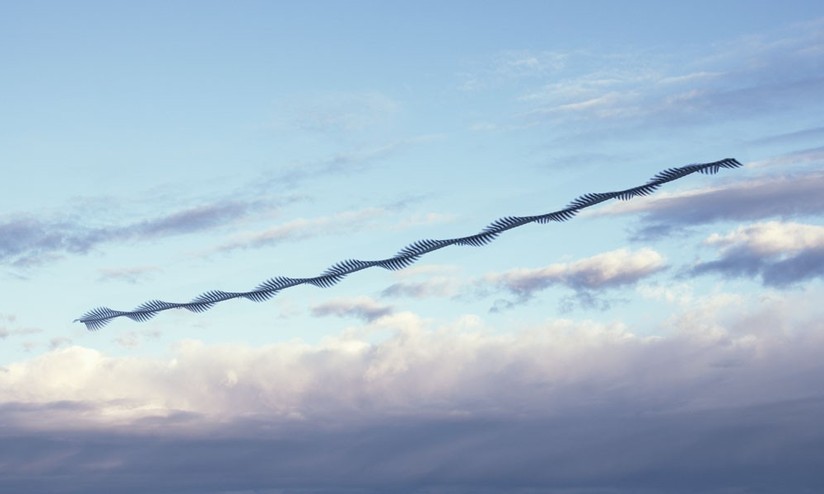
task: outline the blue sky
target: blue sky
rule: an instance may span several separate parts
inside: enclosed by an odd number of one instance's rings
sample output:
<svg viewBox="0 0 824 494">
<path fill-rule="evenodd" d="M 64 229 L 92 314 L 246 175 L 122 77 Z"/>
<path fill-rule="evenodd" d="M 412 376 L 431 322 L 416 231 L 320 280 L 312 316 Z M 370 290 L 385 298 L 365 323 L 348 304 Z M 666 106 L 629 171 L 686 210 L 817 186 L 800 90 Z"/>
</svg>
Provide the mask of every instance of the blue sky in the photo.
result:
<svg viewBox="0 0 824 494">
<path fill-rule="evenodd" d="M 816 471 L 824 456 L 822 379 L 824 240 L 824 8 L 814 2 L 708 2 L 678 6 L 655 2 L 419 2 L 402 5 L 374 2 L 180 2 L 17 2 L 0 5 L 0 165 L 5 186 L 0 197 L 0 442 L 1 492 L 233 492 L 773 492 L 811 492 L 824 487 Z M 150 299 L 184 302 L 210 289 L 244 291 L 273 276 L 309 277 L 344 259 L 385 259 L 417 239 L 464 237 L 505 215 L 534 215 L 560 209 L 579 195 L 638 186 L 663 169 L 730 157 L 745 167 L 679 179 L 647 198 L 600 204 L 568 222 L 521 226 L 482 248 L 454 246 L 430 253 L 405 271 L 363 270 L 330 288 L 293 287 L 264 303 L 230 300 L 202 314 L 170 310 L 143 324 L 120 318 L 94 333 L 72 320 L 98 305 L 127 311 Z"/>
</svg>

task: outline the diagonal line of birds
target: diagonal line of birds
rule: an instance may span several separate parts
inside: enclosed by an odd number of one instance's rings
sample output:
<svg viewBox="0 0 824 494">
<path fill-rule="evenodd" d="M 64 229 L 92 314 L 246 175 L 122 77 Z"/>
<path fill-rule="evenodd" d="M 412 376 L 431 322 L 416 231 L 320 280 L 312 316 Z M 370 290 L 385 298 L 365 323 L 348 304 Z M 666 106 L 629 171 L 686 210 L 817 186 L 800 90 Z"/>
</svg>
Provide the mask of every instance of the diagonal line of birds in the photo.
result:
<svg viewBox="0 0 824 494">
<path fill-rule="evenodd" d="M 369 261 L 349 259 L 336 263 L 317 276 L 309 278 L 294 278 L 279 276 L 268 279 L 250 291 L 240 292 L 229 292 L 211 289 L 188 302 L 180 303 L 151 300 L 141 304 L 131 311 L 119 311 L 104 307 L 96 307 L 74 321 L 84 323 L 88 330 L 98 330 L 116 318 L 125 317 L 140 322 L 150 320 L 160 312 L 172 309 L 184 309 L 194 312 L 204 312 L 218 303 L 237 298 L 242 298 L 256 302 L 266 301 L 284 289 L 305 284 L 325 288 L 333 286 L 349 275 L 368 268 L 379 267 L 389 270 L 400 270 L 409 266 L 426 254 L 452 245 L 481 246 L 488 244 L 506 231 L 533 223 L 563 222 L 572 219 L 579 211 L 612 199 L 629 200 L 634 197 L 651 195 L 662 185 L 694 173 L 715 174 L 721 169 L 739 168 L 743 165 L 735 159 L 729 158 L 713 162 L 688 165 L 661 171 L 642 185 L 620 191 L 585 194 L 573 200 L 561 210 L 533 216 L 507 216 L 495 220 L 478 233 L 463 237 L 436 240 L 426 239 L 416 241 L 399 250 L 394 256 L 385 259 Z"/>
</svg>

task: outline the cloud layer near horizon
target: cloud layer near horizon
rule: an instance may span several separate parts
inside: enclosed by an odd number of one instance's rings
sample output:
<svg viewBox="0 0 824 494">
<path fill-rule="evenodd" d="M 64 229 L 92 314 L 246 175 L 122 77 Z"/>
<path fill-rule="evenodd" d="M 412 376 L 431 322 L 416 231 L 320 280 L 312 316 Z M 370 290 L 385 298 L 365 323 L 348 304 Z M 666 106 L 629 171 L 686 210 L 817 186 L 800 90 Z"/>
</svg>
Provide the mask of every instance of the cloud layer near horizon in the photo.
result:
<svg viewBox="0 0 824 494">
<path fill-rule="evenodd" d="M 488 330 L 480 318 L 469 316 L 438 328 L 410 313 L 388 314 L 316 345 L 292 342 L 256 347 L 182 341 L 168 358 L 111 357 L 84 347 L 60 348 L 0 370 L 0 393 L 7 398 L 1 408 L 4 441 L 15 444 L 17 454 L 0 456 L 0 474 L 22 482 L 59 475 L 94 475 L 90 482 L 106 484 L 157 468 L 156 486 L 167 479 L 159 460 L 170 461 L 181 491 L 218 492 L 287 488 L 315 491 L 346 481 L 351 469 L 360 469 L 353 487 L 369 493 L 388 488 L 399 474 L 415 485 L 488 486 L 500 482 L 491 492 L 524 489 L 532 482 L 560 482 L 572 488 L 602 488 L 615 483 L 638 489 L 672 486 L 672 481 L 648 476 L 650 470 L 684 476 L 700 488 L 703 477 L 690 469 L 717 476 L 707 484 L 752 485 L 735 477 L 740 469 L 795 475 L 800 486 L 815 486 L 810 467 L 824 451 L 824 437 L 817 426 L 824 404 L 820 386 L 824 371 L 818 350 L 824 344 L 821 318 L 808 316 L 811 302 L 775 297 L 754 303 L 733 295 L 696 299 L 671 318 L 661 336 L 644 336 L 623 326 L 558 320 L 504 334 Z M 211 486 L 211 476 L 180 476 L 181 471 L 230 467 L 249 475 L 224 476 L 231 485 Z M 637 443 L 630 455 L 618 446 L 630 438 Z M 56 431 L 68 438 L 58 445 L 53 438 Z M 132 455 L 134 446 L 154 454 Z M 547 468 L 524 467 L 547 461 Z"/>
</svg>

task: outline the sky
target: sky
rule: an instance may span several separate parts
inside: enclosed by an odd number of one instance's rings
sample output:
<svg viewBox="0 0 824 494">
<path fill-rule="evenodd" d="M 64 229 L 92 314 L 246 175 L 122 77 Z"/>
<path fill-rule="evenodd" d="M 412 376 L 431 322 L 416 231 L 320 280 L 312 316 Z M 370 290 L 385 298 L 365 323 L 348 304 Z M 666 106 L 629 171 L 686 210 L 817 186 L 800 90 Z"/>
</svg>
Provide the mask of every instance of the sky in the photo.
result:
<svg viewBox="0 0 824 494">
<path fill-rule="evenodd" d="M 439 494 L 810 493 L 824 491 L 824 361 L 824 25 L 821 2 L 490 2 L 34 1 L 0 3 L 0 168 L 0 493 L 55 493 L 364 494 L 393 492 Z M 313 277 L 343 259 L 383 260 L 415 240 L 470 236 L 500 217 L 554 212 L 582 194 L 637 187 L 664 169 L 735 157 L 744 167 L 682 177 L 647 197 L 600 203 L 564 223 L 532 224 L 508 231 L 484 247 L 452 246 L 428 254 L 404 270 L 365 269 L 328 288 L 296 285 L 261 303 L 232 299 L 202 313 L 171 309 L 144 323 L 121 318 L 94 332 L 75 320 L 96 306 L 128 311 L 149 300 L 185 302 L 209 290 L 246 291 L 275 276 Z"/>
</svg>

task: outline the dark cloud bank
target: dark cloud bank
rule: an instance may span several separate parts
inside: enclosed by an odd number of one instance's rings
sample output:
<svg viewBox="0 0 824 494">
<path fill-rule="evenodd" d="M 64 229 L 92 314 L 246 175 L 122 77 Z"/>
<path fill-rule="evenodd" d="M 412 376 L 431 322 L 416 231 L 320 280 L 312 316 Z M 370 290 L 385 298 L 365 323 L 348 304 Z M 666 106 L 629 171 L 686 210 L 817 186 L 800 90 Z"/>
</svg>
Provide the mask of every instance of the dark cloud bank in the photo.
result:
<svg viewBox="0 0 824 494">
<path fill-rule="evenodd" d="M 820 467 L 824 462 L 824 430 L 820 426 L 824 410 L 824 397 L 744 408 L 694 413 L 630 414 L 607 405 L 593 413 L 535 420 L 455 419 L 382 420 L 352 428 L 316 425 L 267 432 L 267 423 L 234 423 L 208 437 L 145 435 L 105 432 L 18 433 L 2 437 L 0 493 L 103 493 L 275 493 L 286 492 L 311 493 L 571 493 L 814 493 L 824 489 Z"/>
<path fill-rule="evenodd" d="M 782 259 L 776 256 L 765 256 L 737 249 L 726 253 L 719 259 L 700 263 L 687 272 L 692 275 L 698 275 L 711 273 L 731 278 L 760 278 L 763 285 L 777 288 L 781 288 L 811 280 L 824 277 L 824 248 L 814 248 Z"/>
</svg>

